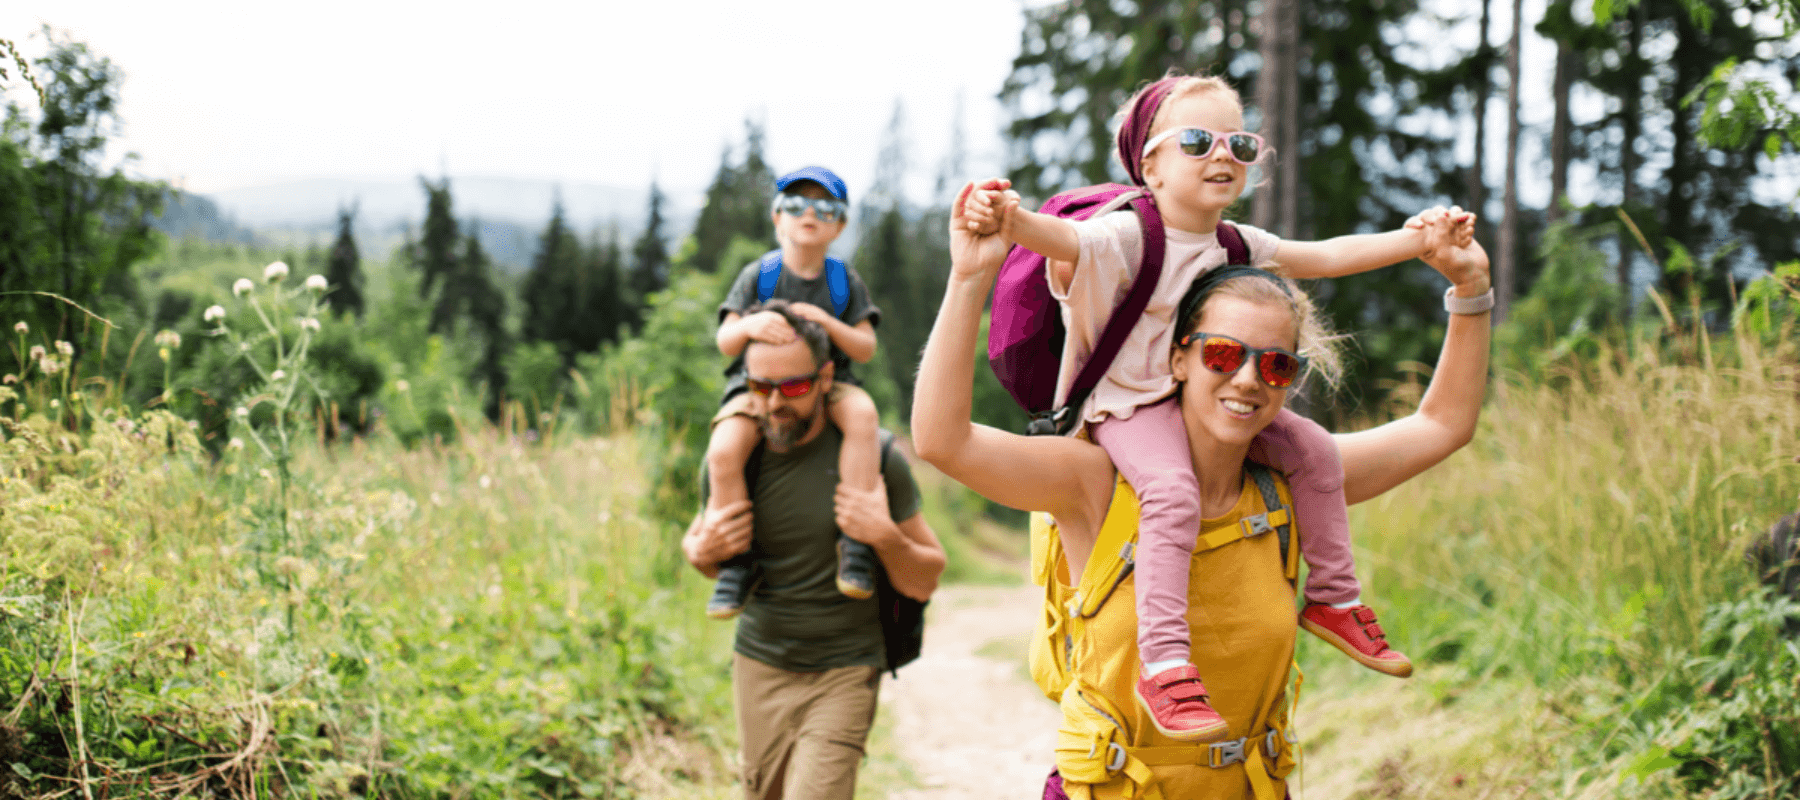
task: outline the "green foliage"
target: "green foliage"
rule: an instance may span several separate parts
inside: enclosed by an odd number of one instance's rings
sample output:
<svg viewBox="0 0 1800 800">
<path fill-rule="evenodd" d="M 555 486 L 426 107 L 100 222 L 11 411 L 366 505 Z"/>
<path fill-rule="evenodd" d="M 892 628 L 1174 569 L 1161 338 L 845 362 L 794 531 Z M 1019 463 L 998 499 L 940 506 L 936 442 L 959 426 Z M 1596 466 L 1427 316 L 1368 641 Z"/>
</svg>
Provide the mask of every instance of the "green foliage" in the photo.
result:
<svg viewBox="0 0 1800 800">
<path fill-rule="evenodd" d="M 1546 266 L 1528 295 L 1516 302 L 1506 322 L 1495 331 L 1496 363 L 1503 368 L 1523 371 L 1533 381 L 1545 379 L 1555 365 L 1587 362 L 1600 354 L 1607 325 L 1619 319 L 1621 302 L 1617 289 L 1608 280 L 1609 265 L 1606 255 L 1595 246 L 1604 232 L 1582 229 L 1562 222 L 1547 229 L 1538 254 Z"/>
<path fill-rule="evenodd" d="M 744 160 L 734 165 L 730 147 L 723 152 L 719 169 L 709 187 L 691 239 L 692 247 L 680 261 L 702 272 L 729 271 L 741 263 L 728 252 L 736 240 L 745 239 L 760 243 L 772 242 L 774 233 L 770 213 L 775 176 L 763 158 L 763 130 L 757 122 L 745 120 Z"/>
<path fill-rule="evenodd" d="M 430 298 L 440 280 L 445 280 L 455 270 L 456 250 L 459 240 L 458 227 L 452 211 L 453 199 L 451 195 L 449 178 L 445 177 L 435 184 L 420 176 L 419 181 L 427 196 L 427 207 L 422 238 L 410 256 L 411 265 L 422 275 L 419 285 L 420 297 Z"/>
<path fill-rule="evenodd" d="M 565 371 L 562 365 L 562 358 L 554 345 L 548 342 L 532 342 L 515 347 L 507 358 L 505 366 L 509 377 L 509 387 L 512 399 L 523 404 L 531 419 L 539 421 L 532 426 L 548 421 L 548 416 L 561 406 L 566 387 Z"/>
<path fill-rule="evenodd" d="M 726 678 L 715 666 L 729 626 L 709 625 L 702 614 L 703 580 L 670 589 L 647 588 L 638 577 L 672 548 L 674 539 L 638 515 L 640 449 L 629 436 L 524 450 L 491 429 L 454 446 L 402 450 L 382 441 L 352 459 L 309 449 L 299 455 L 293 548 L 267 566 L 287 579 L 278 586 L 253 577 L 257 515 L 245 506 L 269 485 L 242 451 L 228 451 L 216 465 L 181 419 L 160 413 L 114 418 L 79 437 L 35 417 L 0 424 L 0 667 L 0 701 L 13 711 L 0 725 L 4 790 L 17 797 L 78 791 L 100 796 L 631 797 L 646 773 L 673 787 L 722 781 L 723 764 L 702 732 L 728 724 Z"/>
<path fill-rule="evenodd" d="M 635 428 L 637 437 L 656 444 L 644 469 L 656 491 L 653 507 L 660 518 L 685 520 L 698 506 L 697 472 L 710 432 L 709 420 L 717 409 L 723 385 L 723 360 L 715 341 L 717 305 L 735 274 L 695 272 L 677 275 L 667 289 L 652 296 L 648 316 L 640 335 L 603 349 L 596 357 L 583 359 L 579 371 L 593 395 L 584 406 L 607 411 L 609 422 Z"/>
<path fill-rule="evenodd" d="M 17 104 L 8 101 L 0 131 L 0 318 L 28 320 L 53 339 L 75 341 L 85 323 L 76 306 L 92 308 L 104 296 L 127 296 L 134 290 L 128 268 L 155 248 L 158 238 L 149 225 L 149 216 L 160 206 L 166 189 L 161 183 L 130 180 L 122 165 L 102 166 L 109 134 L 118 126 L 120 70 L 108 59 L 46 27 L 50 50 L 36 65 L 43 80 L 43 104 L 35 117 Z M 53 301 L 32 292 L 52 292 L 76 305 Z"/>
<path fill-rule="evenodd" d="M 1667 772 L 1688 795 L 1731 800 L 1793 796 L 1800 787 L 1800 641 L 1781 635 L 1785 622 L 1800 613 L 1800 604 L 1772 593 L 1760 592 L 1744 599 L 1716 604 L 1708 609 L 1702 637 L 1694 652 L 1635 705 L 1630 723 L 1638 734 L 1627 739 L 1628 747 L 1639 748 L 1623 777 L 1646 781 Z"/>
<path fill-rule="evenodd" d="M 1745 286 L 1738 305 L 1733 309 L 1732 324 L 1734 329 L 1744 331 L 1771 345 L 1782 337 L 1782 333 L 1800 319 L 1800 260 L 1779 265 L 1771 272 L 1754 279 Z"/>
<path fill-rule="evenodd" d="M 330 308 L 339 313 L 350 313 L 361 319 L 365 312 L 365 304 L 361 263 L 353 231 L 357 209 L 354 204 L 346 208 L 340 208 L 338 215 L 338 236 L 330 251 L 328 266 L 324 274 L 332 287 L 329 298 Z"/>
<path fill-rule="evenodd" d="M 654 180 L 650 188 L 646 227 L 632 247 L 632 265 L 627 284 L 632 295 L 634 311 L 648 305 L 648 298 L 668 286 L 669 276 L 669 259 L 664 238 L 662 208 L 664 197 Z M 631 320 L 634 333 L 643 321 L 633 313 Z"/>
</svg>

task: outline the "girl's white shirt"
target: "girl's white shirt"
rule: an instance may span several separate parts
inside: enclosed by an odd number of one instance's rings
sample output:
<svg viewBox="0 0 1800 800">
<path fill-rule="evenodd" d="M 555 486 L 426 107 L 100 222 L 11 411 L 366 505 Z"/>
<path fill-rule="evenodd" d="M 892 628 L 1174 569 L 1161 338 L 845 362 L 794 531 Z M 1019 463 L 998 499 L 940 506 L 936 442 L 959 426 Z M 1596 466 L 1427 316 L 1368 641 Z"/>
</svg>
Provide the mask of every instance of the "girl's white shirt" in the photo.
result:
<svg viewBox="0 0 1800 800">
<path fill-rule="evenodd" d="M 1165 264 L 1142 317 L 1129 333 L 1118 354 L 1081 409 L 1083 422 L 1098 422 L 1109 416 L 1128 419 L 1137 407 L 1154 403 L 1172 394 L 1176 385 L 1169 364 L 1177 305 L 1195 278 L 1226 263 L 1228 256 L 1214 232 L 1202 234 L 1166 227 Z M 1059 301 L 1066 331 L 1055 400 L 1058 408 L 1065 404 L 1076 375 L 1092 351 L 1111 314 L 1128 293 L 1143 251 L 1143 230 L 1136 213 L 1126 207 L 1073 223 L 1079 237 L 1079 256 L 1072 281 L 1065 286 L 1058 283 L 1055 270 L 1046 267 L 1052 295 Z M 1280 239 L 1276 235 L 1246 224 L 1234 223 L 1247 247 L 1252 265 L 1269 270 Z"/>
</svg>

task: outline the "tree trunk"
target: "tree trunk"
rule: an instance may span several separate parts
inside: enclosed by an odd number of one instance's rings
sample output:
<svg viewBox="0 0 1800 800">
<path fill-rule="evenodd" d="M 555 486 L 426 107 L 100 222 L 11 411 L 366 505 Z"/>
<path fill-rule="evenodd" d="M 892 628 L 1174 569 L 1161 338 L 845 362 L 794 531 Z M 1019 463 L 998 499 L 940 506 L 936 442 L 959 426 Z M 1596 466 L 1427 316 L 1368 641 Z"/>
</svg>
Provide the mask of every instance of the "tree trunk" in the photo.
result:
<svg viewBox="0 0 1800 800">
<path fill-rule="evenodd" d="M 1475 120 L 1474 149 L 1469 182 L 1469 207 L 1478 214 L 1486 214 L 1485 175 L 1486 124 L 1489 96 L 1491 92 L 1491 73 L 1489 35 L 1491 20 L 1491 0 L 1482 0 L 1477 51 L 1478 73 L 1474 80 L 1475 102 L 1474 116 Z"/>
<path fill-rule="evenodd" d="M 1276 155 L 1267 168 L 1271 173 L 1253 209 L 1252 225 L 1289 238 L 1298 235 L 1299 182 L 1300 169 L 1299 151 L 1297 51 L 1298 43 L 1298 0 L 1267 0 L 1261 19 L 1262 34 L 1259 44 L 1262 66 L 1257 82 L 1257 102 L 1263 113 L 1262 134 Z"/>
<path fill-rule="evenodd" d="M 1551 194 L 1548 220 L 1553 223 L 1562 220 L 1565 215 L 1563 206 L 1567 192 L 1572 122 L 1570 107 L 1570 96 L 1574 79 L 1574 50 L 1566 41 L 1558 41 L 1552 89 L 1555 106 L 1550 140 L 1551 174 Z"/>
<path fill-rule="evenodd" d="M 1634 82 L 1621 99 L 1621 131 L 1620 164 L 1622 183 L 1621 208 L 1630 214 L 1637 199 L 1637 185 L 1636 178 L 1640 163 L 1635 146 L 1640 136 L 1643 94 L 1640 82 Z M 1622 230 L 1620 238 L 1620 257 L 1617 277 L 1624 309 L 1631 310 L 1633 296 L 1632 274 L 1639 245 L 1635 238 Z M 1643 8 L 1640 4 L 1626 19 L 1628 24 L 1626 62 L 1627 74 L 1639 74 L 1644 65 L 1640 61 L 1644 18 Z"/>
<path fill-rule="evenodd" d="M 1522 0 L 1513 0 L 1513 28 L 1507 56 L 1508 85 L 1507 98 L 1507 144 L 1505 164 L 1502 225 L 1498 235 L 1498 259 L 1495 272 L 1496 305 L 1494 319 L 1497 324 L 1505 321 L 1514 295 L 1519 254 L 1519 211 L 1517 197 L 1517 162 L 1519 137 L 1520 85 L 1520 50 L 1522 42 Z"/>
</svg>

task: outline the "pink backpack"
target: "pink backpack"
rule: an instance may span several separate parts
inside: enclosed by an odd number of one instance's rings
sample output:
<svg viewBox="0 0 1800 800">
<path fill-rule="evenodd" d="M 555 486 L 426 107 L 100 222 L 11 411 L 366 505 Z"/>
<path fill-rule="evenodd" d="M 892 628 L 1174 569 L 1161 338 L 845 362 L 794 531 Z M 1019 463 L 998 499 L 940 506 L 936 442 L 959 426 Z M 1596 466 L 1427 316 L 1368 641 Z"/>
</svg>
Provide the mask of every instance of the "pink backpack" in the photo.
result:
<svg viewBox="0 0 1800 800">
<path fill-rule="evenodd" d="M 1163 223 L 1149 193 L 1122 184 L 1103 184 L 1058 193 L 1043 204 L 1039 213 L 1075 220 L 1088 219 L 1123 193 L 1134 193 L 1127 203 L 1139 215 L 1143 228 L 1143 258 L 1128 294 L 1108 320 L 1087 362 L 1082 365 L 1063 408 L 1053 408 L 1066 332 L 1056 300 L 1051 296 L 1046 275 L 1046 258 L 1015 244 L 1001 267 L 992 304 L 988 346 L 990 365 L 1002 385 L 1033 418 L 1026 431 L 1032 435 L 1065 433 L 1074 426 L 1079 409 L 1116 356 L 1130 330 L 1143 313 L 1163 269 L 1166 240 Z M 1249 254 L 1239 232 L 1231 224 L 1219 224 L 1218 239 L 1227 251 L 1229 264 L 1249 264 Z"/>
</svg>

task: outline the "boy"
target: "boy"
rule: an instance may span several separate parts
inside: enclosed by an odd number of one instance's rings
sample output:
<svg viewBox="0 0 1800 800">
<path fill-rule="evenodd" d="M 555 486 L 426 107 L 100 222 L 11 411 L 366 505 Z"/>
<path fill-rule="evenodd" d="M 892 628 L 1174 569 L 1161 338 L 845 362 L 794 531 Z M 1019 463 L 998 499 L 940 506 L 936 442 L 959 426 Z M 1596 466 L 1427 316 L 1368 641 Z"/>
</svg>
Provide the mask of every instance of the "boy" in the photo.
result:
<svg viewBox="0 0 1800 800">
<path fill-rule="evenodd" d="M 777 178 L 771 214 L 780 248 L 743 268 L 719 309 L 721 320 L 716 340 L 721 353 L 732 358 L 722 407 L 715 417 L 706 457 L 709 486 L 708 512 L 749 498 L 743 470 L 762 435 L 757 416 L 766 412 L 760 398 L 778 390 L 787 398 L 808 393 L 817 379 L 791 379 L 775 385 L 749 380 L 741 353 L 751 340 L 781 345 L 796 338 L 792 328 L 775 312 L 744 313 L 754 305 L 772 299 L 788 300 L 794 314 L 822 325 L 828 334 L 835 379 L 826 405 L 830 420 L 844 435 L 837 474 L 841 482 L 868 492 L 879 485 L 879 415 L 869 395 L 857 385 L 851 362 L 866 363 L 874 356 L 880 310 L 872 304 L 860 276 L 826 252 L 846 227 L 847 189 L 842 179 L 827 169 L 813 165 Z M 757 582 L 754 542 L 750 551 L 722 563 L 707 614 L 725 620 L 739 614 Z M 873 595 L 875 556 L 868 546 L 839 534 L 836 585 L 843 594 L 859 600 Z"/>
</svg>

